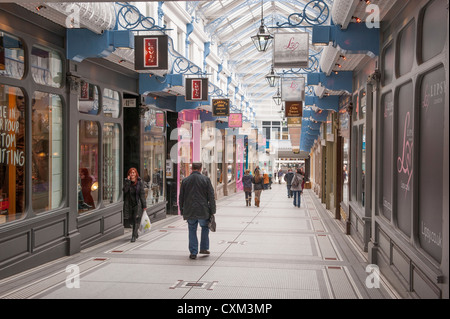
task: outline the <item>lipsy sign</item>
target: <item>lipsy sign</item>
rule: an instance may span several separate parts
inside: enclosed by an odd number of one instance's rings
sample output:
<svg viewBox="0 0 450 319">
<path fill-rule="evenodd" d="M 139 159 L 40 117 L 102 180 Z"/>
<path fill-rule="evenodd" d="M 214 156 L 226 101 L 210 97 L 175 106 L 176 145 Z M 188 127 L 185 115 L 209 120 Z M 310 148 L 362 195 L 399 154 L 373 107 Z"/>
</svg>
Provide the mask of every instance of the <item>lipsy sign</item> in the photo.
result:
<svg viewBox="0 0 450 319">
<path fill-rule="evenodd" d="M 307 68 L 309 65 L 309 33 L 276 33 L 274 36 L 274 55 L 274 68 Z"/>
</svg>

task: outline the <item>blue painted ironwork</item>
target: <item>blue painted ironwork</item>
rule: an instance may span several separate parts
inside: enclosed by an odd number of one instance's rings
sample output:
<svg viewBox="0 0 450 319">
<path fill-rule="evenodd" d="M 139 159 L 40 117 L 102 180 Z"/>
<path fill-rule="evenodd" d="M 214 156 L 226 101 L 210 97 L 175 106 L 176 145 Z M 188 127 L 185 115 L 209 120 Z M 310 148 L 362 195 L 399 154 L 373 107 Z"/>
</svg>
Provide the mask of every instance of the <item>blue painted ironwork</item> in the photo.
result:
<svg viewBox="0 0 450 319">
<path fill-rule="evenodd" d="M 203 71 L 201 67 L 192 62 L 188 59 L 179 53 L 174 49 L 173 39 L 171 37 L 167 37 L 169 38 L 168 44 L 168 48 L 169 56 L 173 61 L 169 74 L 177 74 L 190 75 L 205 76 L 206 72 Z"/>
<path fill-rule="evenodd" d="M 116 3 L 120 8 L 117 13 L 116 25 L 115 27 L 116 31 L 120 27 L 123 29 L 135 31 L 159 31 L 164 32 L 169 30 L 165 25 L 161 26 L 158 26 L 153 18 L 142 15 L 137 7 L 128 3 L 124 3 L 116 2 Z"/>
<path fill-rule="evenodd" d="M 275 28 L 306 28 L 311 27 L 315 25 L 321 25 L 325 23 L 328 19 L 330 12 L 328 5 L 325 1 L 321 0 L 312 0 L 307 3 L 304 7 L 302 12 L 297 13 L 293 13 L 288 16 L 288 21 L 284 23 L 277 22 Z M 307 26 L 303 25 L 306 23 L 310 25 Z"/>
</svg>

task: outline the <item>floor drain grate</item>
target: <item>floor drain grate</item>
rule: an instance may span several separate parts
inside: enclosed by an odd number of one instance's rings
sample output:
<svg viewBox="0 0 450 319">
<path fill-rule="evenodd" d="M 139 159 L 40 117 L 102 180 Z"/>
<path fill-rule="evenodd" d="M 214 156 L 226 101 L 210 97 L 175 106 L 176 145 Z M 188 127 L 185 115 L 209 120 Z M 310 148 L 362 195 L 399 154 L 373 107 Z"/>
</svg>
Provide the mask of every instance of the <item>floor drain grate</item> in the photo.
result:
<svg viewBox="0 0 450 319">
<path fill-rule="evenodd" d="M 178 280 L 175 284 L 170 287 L 169 288 L 169 289 L 186 288 L 204 289 L 209 290 L 213 290 L 214 286 L 218 283 L 218 281 L 206 282 L 198 282 L 190 281 Z"/>
</svg>

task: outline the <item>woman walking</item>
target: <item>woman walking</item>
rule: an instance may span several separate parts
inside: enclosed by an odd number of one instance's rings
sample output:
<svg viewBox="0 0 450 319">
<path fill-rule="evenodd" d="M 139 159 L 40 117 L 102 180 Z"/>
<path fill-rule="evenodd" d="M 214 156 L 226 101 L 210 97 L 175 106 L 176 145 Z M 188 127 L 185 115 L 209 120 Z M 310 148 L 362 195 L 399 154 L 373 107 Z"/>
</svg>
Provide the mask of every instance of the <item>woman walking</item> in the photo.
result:
<svg viewBox="0 0 450 319">
<path fill-rule="evenodd" d="M 300 207 L 300 197 L 302 190 L 303 176 L 301 172 L 301 169 L 297 169 L 297 170 L 292 180 L 291 189 L 294 198 L 293 202 L 294 206 L 299 207 Z"/>
<path fill-rule="evenodd" d="M 245 195 L 246 202 L 246 206 L 251 206 L 252 192 L 252 175 L 250 174 L 250 170 L 247 169 L 242 179 Z"/>
<path fill-rule="evenodd" d="M 261 175 L 259 170 L 255 170 L 255 175 L 252 179 L 252 183 L 254 184 L 255 200 L 255 206 L 258 207 L 259 207 L 260 201 L 260 197 L 261 193 L 264 188 L 264 180 L 262 176 Z"/>
<path fill-rule="evenodd" d="M 124 182 L 123 190 L 124 194 L 124 217 L 129 219 L 130 223 L 132 226 L 132 235 L 131 242 L 135 242 L 138 237 L 138 231 L 143 213 L 146 209 L 146 204 L 145 195 L 144 184 L 139 175 L 136 168 L 130 168 L 127 175 L 128 175 Z"/>
</svg>

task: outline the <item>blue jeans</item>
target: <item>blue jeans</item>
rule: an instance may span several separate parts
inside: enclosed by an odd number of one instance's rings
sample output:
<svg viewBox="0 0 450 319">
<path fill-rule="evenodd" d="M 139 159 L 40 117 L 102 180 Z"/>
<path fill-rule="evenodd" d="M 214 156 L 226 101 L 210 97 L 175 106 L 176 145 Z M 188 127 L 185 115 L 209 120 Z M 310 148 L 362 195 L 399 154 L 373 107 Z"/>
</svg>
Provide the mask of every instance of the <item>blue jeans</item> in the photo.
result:
<svg viewBox="0 0 450 319">
<path fill-rule="evenodd" d="M 209 229 L 208 225 L 209 219 L 196 219 L 194 220 L 187 220 L 188 224 L 189 234 L 189 250 L 192 255 L 198 255 L 198 247 L 199 245 L 197 235 L 197 227 L 200 223 L 201 228 L 200 250 L 209 250 Z"/>
<path fill-rule="evenodd" d="M 299 207 L 300 207 L 301 198 L 300 193 L 301 195 L 301 191 L 292 191 L 294 200 L 293 201 L 294 206 Z"/>
<path fill-rule="evenodd" d="M 291 185 L 287 185 L 287 196 L 290 197 L 292 196 Z"/>
</svg>

